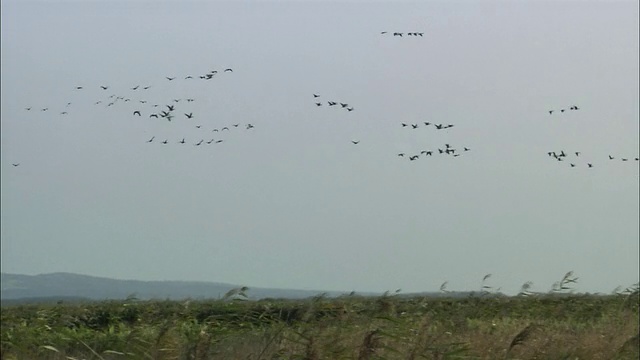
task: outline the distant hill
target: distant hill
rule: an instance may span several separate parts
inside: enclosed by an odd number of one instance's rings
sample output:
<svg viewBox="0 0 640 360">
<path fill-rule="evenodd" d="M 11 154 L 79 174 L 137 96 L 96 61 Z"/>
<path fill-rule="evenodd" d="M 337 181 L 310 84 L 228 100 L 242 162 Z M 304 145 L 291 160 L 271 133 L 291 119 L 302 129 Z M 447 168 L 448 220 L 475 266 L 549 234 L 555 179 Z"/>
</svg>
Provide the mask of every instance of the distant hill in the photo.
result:
<svg viewBox="0 0 640 360">
<path fill-rule="evenodd" d="M 24 275 L 1 273 L 0 278 L 1 289 L 0 296 L 3 304 L 22 302 L 43 302 L 70 299 L 80 300 L 84 299 L 89 300 L 124 299 L 132 296 L 140 300 L 161 299 L 179 300 L 188 298 L 195 299 L 216 299 L 221 298 L 230 290 L 242 286 L 233 284 L 210 282 L 175 281 L 154 281 L 120 280 L 69 273 L 56 273 L 36 275 Z M 246 294 L 250 299 L 277 298 L 297 299 L 311 297 L 324 293 L 328 296 L 338 296 L 343 293 L 303 290 L 256 288 L 250 287 Z"/>
</svg>

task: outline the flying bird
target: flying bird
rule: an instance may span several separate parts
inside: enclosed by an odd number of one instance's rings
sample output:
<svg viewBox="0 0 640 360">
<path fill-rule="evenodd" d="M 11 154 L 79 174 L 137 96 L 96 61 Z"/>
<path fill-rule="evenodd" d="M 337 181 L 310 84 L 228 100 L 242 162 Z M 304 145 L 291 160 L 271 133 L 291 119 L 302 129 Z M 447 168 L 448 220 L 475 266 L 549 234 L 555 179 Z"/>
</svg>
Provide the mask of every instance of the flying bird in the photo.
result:
<svg viewBox="0 0 640 360">
<path fill-rule="evenodd" d="M 195 146 L 200 146 L 204 141 L 205 140 L 200 140 L 200 142 L 196 143 Z"/>
<path fill-rule="evenodd" d="M 135 111 L 134 110 L 133 115 L 136 115 L 141 116 L 141 115 L 140 111 Z"/>
<path fill-rule="evenodd" d="M 185 139 L 184 138 L 180 141 L 178 142 L 181 144 L 185 144 Z"/>
<path fill-rule="evenodd" d="M 130 89 L 133 90 L 137 90 L 139 87 L 139 85 L 136 86 Z"/>
<path fill-rule="evenodd" d="M 165 105 L 167 106 L 169 111 L 173 111 L 175 106 L 169 105 Z"/>
<path fill-rule="evenodd" d="M 359 144 L 360 141 L 351 140 L 353 141 L 350 141 L 354 144 Z"/>
<path fill-rule="evenodd" d="M 166 77 L 167 80 L 171 81 L 175 79 L 175 77 Z"/>
<path fill-rule="evenodd" d="M 590 163 L 587 164 L 589 168 L 592 168 L 594 166 Z"/>
<path fill-rule="evenodd" d="M 230 68 L 228 68 L 223 71 L 225 72 L 232 72 L 234 71 Z"/>
<path fill-rule="evenodd" d="M 322 106 L 322 103 L 316 102 L 318 103 L 314 103 L 318 106 Z"/>
<path fill-rule="evenodd" d="M 108 88 L 108 86 L 100 86 L 103 90 L 107 90 Z"/>
<path fill-rule="evenodd" d="M 162 140 L 162 144 L 166 144 L 164 145 L 168 144 L 168 140 L 166 138 L 163 142 Z"/>
<path fill-rule="evenodd" d="M 318 94 L 313 94 L 313 97 L 316 98 L 320 97 L 320 95 Z"/>
<path fill-rule="evenodd" d="M 353 107 L 350 107 L 346 108 L 349 112 L 353 111 L 355 109 Z"/>
<path fill-rule="evenodd" d="M 147 141 L 147 143 L 150 143 L 154 140 L 155 136 L 152 137 L 152 138 Z"/>
<path fill-rule="evenodd" d="M 186 114 L 187 113 L 183 114 L 188 118 L 190 119 L 193 118 L 193 114 L 192 113 Z"/>
<path fill-rule="evenodd" d="M 13 166 L 16 167 L 20 165 L 20 163 L 12 163 Z"/>
</svg>

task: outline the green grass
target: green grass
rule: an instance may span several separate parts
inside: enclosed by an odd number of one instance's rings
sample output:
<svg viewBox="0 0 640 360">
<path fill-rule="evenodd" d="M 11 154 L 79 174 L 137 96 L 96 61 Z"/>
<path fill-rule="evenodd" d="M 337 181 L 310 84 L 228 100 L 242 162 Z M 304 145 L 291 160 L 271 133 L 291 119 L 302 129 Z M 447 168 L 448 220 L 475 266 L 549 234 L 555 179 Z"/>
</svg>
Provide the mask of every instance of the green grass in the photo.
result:
<svg viewBox="0 0 640 360">
<path fill-rule="evenodd" d="M 511 297 L 479 296 L 464 298 L 433 298 L 393 296 L 371 297 L 348 296 L 332 299 L 321 297 L 305 300 L 263 300 L 254 302 L 204 301 L 114 301 L 78 304 L 32 305 L 3 307 L 1 318 L 1 359 L 471 359 L 638 359 L 639 300 L 636 292 L 628 295 L 542 295 Z"/>
</svg>

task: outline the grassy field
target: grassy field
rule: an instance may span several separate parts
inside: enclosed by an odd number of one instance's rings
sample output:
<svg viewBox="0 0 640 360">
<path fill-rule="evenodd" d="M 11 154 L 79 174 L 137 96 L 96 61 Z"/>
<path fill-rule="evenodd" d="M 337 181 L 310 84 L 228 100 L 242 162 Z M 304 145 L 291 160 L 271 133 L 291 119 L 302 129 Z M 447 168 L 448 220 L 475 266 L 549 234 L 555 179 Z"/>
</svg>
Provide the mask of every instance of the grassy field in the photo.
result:
<svg viewBox="0 0 640 360">
<path fill-rule="evenodd" d="M 345 296 L 337 298 L 318 297 L 305 300 L 217 301 L 113 301 L 78 304 L 22 305 L 2 307 L 1 319 L 1 359 L 368 359 L 639 359 L 639 297 L 636 291 L 606 296 L 584 295 L 536 295 L 509 297 L 484 294 L 461 298 L 407 297 L 395 294 L 376 297 Z"/>
</svg>

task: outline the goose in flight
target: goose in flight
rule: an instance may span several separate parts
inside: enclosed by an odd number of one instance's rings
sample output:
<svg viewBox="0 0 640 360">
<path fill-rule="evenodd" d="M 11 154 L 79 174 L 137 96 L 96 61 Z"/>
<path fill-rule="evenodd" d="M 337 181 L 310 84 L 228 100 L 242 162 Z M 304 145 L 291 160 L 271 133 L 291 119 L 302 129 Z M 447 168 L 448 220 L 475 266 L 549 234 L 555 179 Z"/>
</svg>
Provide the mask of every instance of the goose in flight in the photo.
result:
<svg viewBox="0 0 640 360">
<path fill-rule="evenodd" d="M 430 122 L 424 122 L 424 125 L 427 126 L 431 124 Z"/>
<path fill-rule="evenodd" d="M 29 107 L 25 108 L 25 110 L 29 111 L 33 108 L 32 107 Z"/>
<path fill-rule="evenodd" d="M 133 112 L 133 115 L 136 115 L 141 116 L 141 115 L 140 111 L 137 111 L 137 110 Z"/>
<path fill-rule="evenodd" d="M 354 108 L 353 107 L 349 107 L 345 109 L 348 109 L 346 110 L 350 112 L 354 110 Z"/>
<path fill-rule="evenodd" d="M 106 90 L 110 87 L 107 86 L 99 86 L 104 90 Z"/>
<path fill-rule="evenodd" d="M 175 105 L 171 106 L 173 105 L 166 105 L 169 111 L 174 111 L 174 109 Z"/>
<path fill-rule="evenodd" d="M 610 155 L 608 156 L 611 161 L 612 159 L 613 161 L 614 157 Z"/>
<path fill-rule="evenodd" d="M 570 107 L 570 110 L 579 110 L 579 108 L 578 107 L 574 105 L 575 106 Z"/>
<path fill-rule="evenodd" d="M 166 77 L 167 80 L 171 81 L 175 79 L 175 77 Z"/>
<path fill-rule="evenodd" d="M 398 36 L 402 37 L 402 35 L 403 33 L 396 32 L 392 35 L 394 36 Z"/>
<path fill-rule="evenodd" d="M 41 109 L 41 111 L 47 111 L 48 109 L 49 108 L 45 108 Z"/>
<path fill-rule="evenodd" d="M 316 102 L 315 104 L 318 106 L 322 106 L 322 103 Z"/>
<path fill-rule="evenodd" d="M 152 137 L 152 138 L 147 141 L 147 143 L 150 143 L 154 140 L 155 136 Z"/>
<path fill-rule="evenodd" d="M 147 86 L 142 89 L 146 90 L 149 89 L 151 86 Z"/>
<path fill-rule="evenodd" d="M 417 129 L 418 128 L 418 124 L 411 124 L 411 125 L 413 129 Z"/>
<path fill-rule="evenodd" d="M 191 102 L 196 101 L 192 98 L 188 98 L 187 100 L 186 98 L 187 102 Z"/>
<path fill-rule="evenodd" d="M 185 144 L 185 139 L 184 138 L 180 141 L 178 142 L 181 144 Z"/>
<path fill-rule="evenodd" d="M 554 112 L 554 110 L 550 110 L 548 111 L 550 115 Z"/>
<path fill-rule="evenodd" d="M 417 160 L 419 157 L 419 155 L 413 155 L 415 156 L 410 156 L 409 159 L 411 161 Z"/>
<path fill-rule="evenodd" d="M 222 140 L 219 140 L 215 141 L 215 143 L 220 143 L 224 141 Z"/>
<path fill-rule="evenodd" d="M 228 130 L 229 132 L 229 128 L 227 127 L 223 127 L 221 130 L 221 131 Z"/>
<path fill-rule="evenodd" d="M 196 128 L 199 128 L 197 129 L 201 128 L 201 125 L 196 125 Z"/>
<path fill-rule="evenodd" d="M 628 161 L 628 159 L 626 158 L 621 158 L 622 161 Z"/>
<path fill-rule="evenodd" d="M 186 114 L 187 113 L 183 114 L 188 118 L 190 119 L 193 118 L 193 114 L 192 113 Z"/>
<path fill-rule="evenodd" d="M 313 97 L 316 98 L 320 97 L 320 95 L 318 94 L 313 94 Z"/>
<path fill-rule="evenodd" d="M 251 124 L 247 124 L 246 128 L 247 130 L 255 127 Z"/>
<path fill-rule="evenodd" d="M 587 164 L 589 168 L 592 168 L 594 166 L 590 163 Z"/>
<path fill-rule="evenodd" d="M 339 104 L 343 107 L 341 108 L 345 108 L 349 105 L 345 103 L 341 103 Z"/>
<path fill-rule="evenodd" d="M 192 79 L 194 78 L 190 75 L 188 76 L 186 76 L 185 79 Z"/>
<path fill-rule="evenodd" d="M 201 140 L 197 143 L 193 145 L 197 146 L 200 146 L 204 141 L 205 140 Z"/>
<path fill-rule="evenodd" d="M 408 125 L 409 124 L 403 123 L 401 123 L 402 127 L 407 127 Z"/>
<path fill-rule="evenodd" d="M 212 139 L 209 141 L 207 141 L 207 144 L 210 144 L 214 142 L 216 140 Z"/>
<path fill-rule="evenodd" d="M 166 138 L 163 142 L 162 140 L 162 144 L 166 145 L 167 143 L 168 145 L 168 141 Z"/>
<path fill-rule="evenodd" d="M 233 124 L 233 127 L 237 127 L 236 128 L 241 124 Z"/>
<path fill-rule="evenodd" d="M 570 163 L 570 167 L 575 167 L 576 165 L 572 163 Z"/>
<path fill-rule="evenodd" d="M 575 152 L 575 155 L 578 156 L 579 156 L 581 152 Z"/>
<path fill-rule="evenodd" d="M 404 157 L 405 153 L 398 153 L 397 156 L 402 157 Z"/>
<path fill-rule="evenodd" d="M 329 106 L 332 106 L 337 105 L 337 102 L 328 101 Z"/>
<path fill-rule="evenodd" d="M 79 90 L 84 88 L 81 86 L 77 86 L 76 89 Z"/>
<path fill-rule="evenodd" d="M 13 166 L 16 167 L 20 165 L 20 163 L 12 163 Z"/>
<path fill-rule="evenodd" d="M 464 147 L 464 151 L 470 151 L 470 149 L 466 147 Z"/>
<path fill-rule="evenodd" d="M 139 85 L 136 86 L 130 89 L 133 90 L 137 90 L 139 87 Z"/>
<path fill-rule="evenodd" d="M 360 141 L 353 140 L 351 141 L 353 144 L 357 144 L 355 145 L 359 144 Z"/>
<path fill-rule="evenodd" d="M 382 31 L 381 34 L 383 34 L 383 35 L 388 33 L 386 32 L 388 31 Z"/>
<path fill-rule="evenodd" d="M 230 68 L 228 68 L 223 71 L 225 72 L 232 72 L 234 71 Z"/>
</svg>

